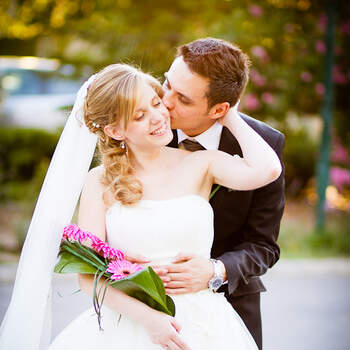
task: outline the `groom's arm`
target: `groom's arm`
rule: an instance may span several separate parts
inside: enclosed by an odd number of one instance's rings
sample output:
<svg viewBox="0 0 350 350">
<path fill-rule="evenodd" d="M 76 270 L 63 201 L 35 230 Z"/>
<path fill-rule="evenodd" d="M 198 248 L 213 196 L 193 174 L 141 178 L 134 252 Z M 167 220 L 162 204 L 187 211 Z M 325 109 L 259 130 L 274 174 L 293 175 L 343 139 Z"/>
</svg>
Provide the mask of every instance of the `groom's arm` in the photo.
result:
<svg viewBox="0 0 350 350">
<path fill-rule="evenodd" d="M 279 258 L 280 251 L 276 242 L 278 237 L 279 229 L 284 207 L 284 166 L 282 172 L 279 178 L 270 184 L 254 191 L 252 202 L 250 208 L 250 212 L 244 228 L 244 242 L 235 247 L 233 251 L 229 251 L 218 257 L 217 257 L 225 266 L 228 283 L 228 288 L 229 294 L 233 293 L 241 281 L 248 283 L 251 277 L 264 274 Z M 175 258 L 172 264 L 160 267 L 154 266 L 155 270 L 160 276 L 164 283 L 167 294 L 180 294 L 199 291 L 208 288 L 208 282 L 213 274 L 213 270 L 212 263 L 206 258 L 192 254 L 179 253 Z M 275 150 L 281 161 L 284 144 L 284 136 L 280 133 L 274 145 L 271 145 Z M 168 272 L 161 271 L 162 268 Z"/>
<path fill-rule="evenodd" d="M 241 280 L 248 284 L 250 277 L 263 275 L 266 271 L 276 263 L 280 255 L 280 250 L 276 242 L 279 234 L 280 224 L 284 208 L 284 167 L 279 179 L 270 184 L 254 191 L 249 215 L 243 228 L 244 240 L 242 244 L 235 246 L 234 251 L 229 251 L 216 258 L 224 263 L 226 271 L 228 283 L 228 290 L 229 294 L 233 294 Z M 282 153 L 284 145 L 284 136 L 280 134 L 274 148 L 282 163 Z"/>
</svg>

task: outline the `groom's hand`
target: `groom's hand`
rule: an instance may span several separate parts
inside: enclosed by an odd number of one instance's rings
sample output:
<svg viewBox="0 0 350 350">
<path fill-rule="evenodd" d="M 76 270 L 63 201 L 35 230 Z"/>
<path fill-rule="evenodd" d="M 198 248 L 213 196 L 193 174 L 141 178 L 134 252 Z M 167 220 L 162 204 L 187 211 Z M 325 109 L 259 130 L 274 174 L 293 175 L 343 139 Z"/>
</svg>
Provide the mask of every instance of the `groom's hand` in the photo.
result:
<svg viewBox="0 0 350 350">
<path fill-rule="evenodd" d="M 167 294 L 179 294 L 197 292 L 208 288 L 208 283 L 213 274 L 213 265 L 210 260 L 197 255 L 180 253 L 176 256 L 172 262 L 172 264 L 153 267 L 163 281 L 165 288 Z M 162 273 L 160 269 L 165 269 L 168 273 Z"/>
</svg>

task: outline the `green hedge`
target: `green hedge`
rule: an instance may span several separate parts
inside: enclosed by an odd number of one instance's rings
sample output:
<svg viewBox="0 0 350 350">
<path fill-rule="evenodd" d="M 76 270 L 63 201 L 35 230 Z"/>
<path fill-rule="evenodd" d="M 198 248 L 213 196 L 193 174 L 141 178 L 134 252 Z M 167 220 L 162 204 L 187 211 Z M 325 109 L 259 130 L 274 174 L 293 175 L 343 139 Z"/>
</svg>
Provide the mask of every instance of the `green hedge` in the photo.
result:
<svg viewBox="0 0 350 350">
<path fill-rule="evenodd" d="M 20 200 L 22 196 L 27 196 L 26 192 L 28 185 L 38 177 L 43 178 L 42 173 L 45 173 L 50 160 L 54 151 L 59 138 L 60 132 L 55 133 L 37 129 L 11 128 L 0 128 L 0 180 L 2 184 L 0 191 L 0 201 L 9 200 Z"/>
<path fill-rule="evenodd" d="M 11 128 L 0 127 L 0 202 L 14 201 L 18 201 L 31 203 L 36 200 L 46 173 L 48 167 L 61 133 L 61 130 L 54 132 L 39 129 Z M 90 167 L 94 167 L 99 163 L 97 154 L 96 154 Z"/>
<path fill-rule="evenodd" d="M 59 138 L 61 131 L 55 132 L 49 132 L 44 130 L 19 128 L 10 128 L 0 127 L 0 181 L 2 185 L 0 191 L 0 201 L 15 200 L 21 200 L 26 195 L 30 196 L 33 195 L 33 201 L 37 194 L 35 191 L 39 191 L 49 163 Z M 287 193 L 292 196 L 298 195 L 313 175 L 314 177 L 317 145 L 308 134 L 306 129 L 302 128 L 294 131 L 286 130 L 286 143 L 284 153 L 284 161 L 286 168 L 286 183 Z M 97 162 L 97 156 L 95 156 L 92 167 L 96 166 Z"/>
</svg>

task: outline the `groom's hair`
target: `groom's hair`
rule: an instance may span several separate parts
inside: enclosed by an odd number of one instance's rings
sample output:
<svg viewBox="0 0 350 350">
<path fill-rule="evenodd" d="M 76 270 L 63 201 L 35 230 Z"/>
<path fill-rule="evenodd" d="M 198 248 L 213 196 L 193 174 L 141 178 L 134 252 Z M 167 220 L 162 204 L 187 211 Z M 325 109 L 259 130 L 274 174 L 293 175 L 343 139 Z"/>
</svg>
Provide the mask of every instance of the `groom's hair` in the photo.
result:
<svg viewBox="0 0 350 350">
<path fill-rule="evenodd" d="M 232 106 L 235 105 L 243 92 L 248 82 L 250 61 L 248 56 L 242 52 L 240 48 L 227 41 L 214 38 L 202 38 L 181 46 L 177 50 L 177 57 L 182 56 L 191 71 L 209 79 L 209 87 L 206 95 L 208 102 L 208 109 L 218 103 L 227 102 Z"/>
</svg>

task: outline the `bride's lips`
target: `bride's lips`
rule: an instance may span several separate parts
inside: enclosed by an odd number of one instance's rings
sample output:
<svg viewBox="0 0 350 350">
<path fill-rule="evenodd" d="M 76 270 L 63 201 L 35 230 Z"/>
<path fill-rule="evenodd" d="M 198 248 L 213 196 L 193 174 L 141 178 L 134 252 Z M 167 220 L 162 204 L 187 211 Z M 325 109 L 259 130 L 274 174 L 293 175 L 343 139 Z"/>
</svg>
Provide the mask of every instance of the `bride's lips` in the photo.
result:
<svg viewBox="0 0 350 350">
<path fill-rule="evenodd" d="M 166 134 L 168 130 L 168 126 L 166 122 L 164 122 L 161 126 L 151 132 L 150 135 L 155 136 L 162 136 Z"/>
</svg>

